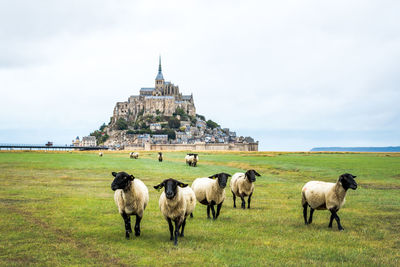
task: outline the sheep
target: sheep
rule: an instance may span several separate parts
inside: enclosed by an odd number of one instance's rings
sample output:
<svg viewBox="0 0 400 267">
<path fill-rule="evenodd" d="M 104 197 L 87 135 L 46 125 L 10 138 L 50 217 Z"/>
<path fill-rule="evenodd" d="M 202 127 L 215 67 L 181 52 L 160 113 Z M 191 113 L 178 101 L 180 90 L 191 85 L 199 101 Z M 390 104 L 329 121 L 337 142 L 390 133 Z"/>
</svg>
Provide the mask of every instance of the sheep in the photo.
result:
<svg viewBox="0 0 400 267">
<path fill-rule="evenodd" d="M 346 173 L 341 175 L 336 183 L 330 183 L 318 181 L 311 181 L 305 184 L 302 189 L 302 200 L 303 212 L 304 220 L 306 225 L 312 223 L 312 219 L 313 213 L 315 209 L 322 210 L 328 209 L 331 213 L 330 220 L 328 227 L 332 228 L 333 219 L 335 219 L 337 223 L 339 231 L 343 231 L 344 229 L 340 223 L 340 219 L 337 214 L 340 208 L 344 205 L 346 193 L 349 188 L 356 190 L 357 184 L 355 180 L 356 176 Z M 310 206 L 310 216 L 307 222 L 307 207 Z"/>
<path fill-rule="evenodd" d="M 219 173 L 213 175 L 209 177 L 195 179 L 192 184 L 192 188 L 195 193 L 197 200 L 202 204 L 207 206 L 207 218 L 210 219 L 210 209 L 211 209 L 214 220 L 218 218 L 223 202 L 225 199 L 225 189 L 228 178 L 232 175 L 225 173 Z M 215 215 L 214 205 L 217 205 L 217 211 Z M 213 178 L 218 178 L 214 181 Z"/>
<path fill-rule="evenodd" d="M 186 164 L 188 164 L 190 166 L 196 167 L 197 165 L 197 163 L 199 159 L 198 154 L 190 153 L 188 153 L 185 157 Z"/>
<path fill-rule="evenodd" d="M 159 201 L 159 205 L 161 212 L 164 216 L 167 221 L 169 226 L 170 236 L 170 240 L 174 240 L 174 245 L 177 245 L 177 240 L 179 233 L 179 229 L 181 228 L 180 236 L 183 237 L 184 235 L 184 229 L 186 224 L 186 220 L 187 216 L 193 212 L 195 208 L 196 203 L 196 199 L 195 195 L 193 191 L 188 185 L 174 179 L 170 178 L 165 180 L 161 183 L 153 187 L 159 191 L 163 186 L 165 188 L 164 192 L 160 195 Z M 173 229 L 172 221 L 174 221 L 175 227 L 175 231 Z M 175 232 L 174 236 L 173 232 Z"/>
<path fill-rule="evenodd" d="M 254 176 L 260 176 L 260 175 L 257 171 L 253 170 L 249 170 L 245 172 L 247 173 L 235 173 L 232 177 L 232 178 L 230 182 L 230 186 L 233 197 L 233 207 L 236 208 L 236 196 L 240 197 L 242 201 L 241 208 L 245 210 L 245 201 L 244 197 L 248 195 L 248 209 L 250 209 L 250 204 L 252 195 L 254 191 L 254 182 L 256 181 L 256 177 Z"/>
<path fill-rule="evenodd" d="M 102 157 L 103 156 L 103 152 L 99 152 L 99 157 Z"/>
<path fill-rule="evenodd" d="M 132 233 L 130 215 L 136 215 L 135 232 L 135 236 L 140 236 L 140 223 L 142 219 L 144 211 L 148 203 L 149 199 L 149 195 L 148 190 L 144 183 L 141 180 L 137 179 L 132 175 L 130 175 L 125 172 L 112 172 L 112 174 L 115 178 L 111 185 L 111 189 L 116 192 L 114 194 L 114 199 L 120 213 L 124 221 L 125 225 L 126 239 L 129 239 L 130 233 Z"/>
<path fill-rule="evenodd" d="M 135 152 L 130 152 L 129 157 L 130 155 L 130 159 L 131 158 L 137 159 L 139 155 L 139 153 Z"/>
<path fill-rule="evenodd" d="M 163 157 L 162 152 L 158 152 L 158 161 L 161 162 L 163 161 Z"/>
</svg>

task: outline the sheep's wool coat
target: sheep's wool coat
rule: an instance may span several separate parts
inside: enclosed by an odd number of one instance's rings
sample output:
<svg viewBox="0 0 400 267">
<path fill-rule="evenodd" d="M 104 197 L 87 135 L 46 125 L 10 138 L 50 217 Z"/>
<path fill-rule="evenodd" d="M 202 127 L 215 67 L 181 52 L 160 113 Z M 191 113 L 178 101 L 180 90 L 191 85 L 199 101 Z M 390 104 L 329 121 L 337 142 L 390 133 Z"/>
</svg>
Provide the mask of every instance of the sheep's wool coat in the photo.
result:
<svg viewBox="0 0 400 267">
<path fill-rule="evenodd" d="M 192 185 L 192 188 L 196 196 L 196 198 L 200 203 L 204 201 L 205 199 L 210 204 L 213 200 L 217 205 L 221 203 L 225 200 L 225 189 L 220 187 L 218 183 L 217 179 L 211 179 L 207 177 L 203 178 L 196 178 Z"/>
<path fill-rule="evenodd" d="M 310 181 L 303 186 L 302 191 L 302 202 L 303 206 L 307 201 L 311 208 L 320 210 L 327 209 L 333 209 L 338 210 L 344 205 L 345 201 L 346 190 L 343 187 L 339 181 L 336 183 L 332 183 L 317 181 Z"/>
<path fill-rule="evenodd" d="M 240 197 L 249 196 L 254 190 L 254 183 L 251 182 L 246 178 L 244 173 L 235 173 L 232 177 L 230 184 L 231 191 L 237 196 Z"/>
<path fill-rule="evenodd" d="M 198 161 L 198 157 L 196 158 L 192 155 L 186 155 L 185 158 L 187 164 L 192 164 L 190 163 L 196 162 Z"/>
<path fill-rule="evenodd" d="M 120 214 L 126 213 L 128 215 L 137 215 L 143 218 L 143 213 L 148 203 L 149 199 L 148 189 L 142 181 L 138 179 L 134 179 L 131 183 L 126 190 L 120 189 L 116 190 L 114 195 L 114 199 L 117 206 Z"/>
<path fill-rule="evenodd" d="M 162 193 L 159 200 L 159 206 L 162 214 L 164 215 L 165 219 L 169 218 L 174 221 L 177 220 L 181 222 L 194 210 L 195 205 L 194 193 L 190 187 L 182 188 L 178 187 L 177 193 L 173 199 L 166 198 L 165 192 Z"/>
</svg>

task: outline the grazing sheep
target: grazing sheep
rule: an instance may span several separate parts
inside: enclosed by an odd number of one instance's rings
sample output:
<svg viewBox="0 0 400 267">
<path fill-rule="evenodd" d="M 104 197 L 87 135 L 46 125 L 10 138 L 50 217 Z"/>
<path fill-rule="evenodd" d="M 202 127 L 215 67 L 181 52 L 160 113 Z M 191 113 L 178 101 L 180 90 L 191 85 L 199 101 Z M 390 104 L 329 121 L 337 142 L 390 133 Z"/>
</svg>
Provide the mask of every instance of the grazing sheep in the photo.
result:
<svg viewBox="0 0 400 267">
<path fill-rule="evenodd" d="M 130 159 L 131 158 L 137 159 L 139 157 L 139 153 L 135 152 L 130 152 L 129 157 L 130 155 Z"/>
<path fill-rule="evenodd" d="M 188 153 L 185 157 L 186 164 L 188 164 L 190 166 L 196 167 L 197 165 L 197 163 L 199 159 L 198 154 L 190 153 Z"/>
<path fill-rule="evenodd" d="M 245 172 L 247 173 L 235 173 L 232 177 L 231 181 L 230 182 L 230 186 L 233 197 L 233 207 L 236 208 L 236 196 L 240 197 L 242 201 L 241 206 L 241 208 L 245 209 L 245 201 L 244 197 L 248 195 L 248 209 L 250 209 L 250 205 L 251 199 L 254 189 L 254 182 L 256 181 L 256 177 L 254 176 L 260 176 L 260 174 L 254 170 L 249 170 Z"/>
<path fill-rule="evenodd" d="M 99 157 L 102 157 L 103 156 L 103 152 L 99 152 Z"/>
<path fill-rule="evenodd" d="M 158 152 L 158 158 L 159 162 L 162 162 L 163 161 L 163 157 L 162 152 Z"/>
<path fill-rule="evenodd" d="M 357 177 L 350 174 L 346 173 L 341 175 L 336 183 L 330 183 L 318 181 L 311 181 L 305 184 L 302 189 L 302 199 L 303 213 L 305 224 L 312 224 L 312 219 L 313 213 L 315 209 L 322 210 L 328 209 L 331 213 L 330 221 L 328 227 L 332 227 L 333 218 L 335 219 L 338 225 L 339 230 L 344 230 L 340 222 L 340 219 L 337 214 L 340 208 L 344 205 L 345 201 L 346 191 L 350 188 L 354 190 L 357 188 L 357 182 L 353 179 Z M 307 222 L 307 206 L 310 206 L 310 216 Z"/>
<path fill-rule="evenodd" d="M 193 212 L 196 204 L 196 198 L 194 193 L 192 189 L 188 185 L 174 179 L 170 178 L 165 180 L 158 185 L 154 186 L 155 189 L 160 190 L 163 186 L 165 189 L 159 199 L 159 206 L 161 211 L 168 223 L 170 232 L 170 240 L 174 240 L 174 245 L 177 245 L 177 240 L 179 233 L 179 229 L 181 228 L 180 236 L 183 237 L 184 235 L 184 229 L 186 224 L 186 220 L 187 216 Z M 172 221 L 174 221 L 175 227 L 175 231 L 173 229 Z M 175 236 L 174 236 L 173 232 L 175 232 Z"/>
<path fill-rule="evenodd" d="M 214 220 L 218 218 L 223 202 L 225 199 L 225 189 L 229 175 L 230 176 L 232 175 L 224 173 L 218 173 L 220 174 L 215 174 L 209 177 L 195 179 L 192 184 L 192 188 L 195 193 L 197 200 L 202 204 L 207 206 L 207 216 L 210 220 L 210 209 L 211 209 Z M 217 205 L 217 211 L 215 215 L 214 205 Z M 218 178 L 215 180 L 212 178 Z"/>
<path fill-rule="evenodd" d="M 136 215 L 135 232 L 135 236 L 140 236 L 140 223 L 143 216 L 144 211 L 148 203 L 149 199 L 148 189 L 145 185 L 141 180 L 137 179 L 132 175 L 130 175 L 125 172 L 112 172 L 112 174 L 115 178 L 111 185 L 111 189 L 115 191 L 114 198 L 116 204 L 118 208 L 119 212 L 124 220 L 125 224 L 126 237 L 128 240 L 130 232 L 132 234 L 130 215 Z"/>
</svg>

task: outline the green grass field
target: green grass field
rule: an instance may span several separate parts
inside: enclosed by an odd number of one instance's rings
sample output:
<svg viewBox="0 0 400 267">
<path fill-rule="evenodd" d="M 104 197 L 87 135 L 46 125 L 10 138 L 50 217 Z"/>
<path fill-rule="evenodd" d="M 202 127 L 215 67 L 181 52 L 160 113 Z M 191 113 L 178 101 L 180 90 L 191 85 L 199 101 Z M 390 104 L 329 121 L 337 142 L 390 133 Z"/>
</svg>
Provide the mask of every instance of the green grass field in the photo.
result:
<svg viewBox="0 0 400 267">
<path fill-rule="evenodd" d="M 129 159 L 128 153 L 107 153 L 101 158 L 94 152 L 4 152 L 0 153 L 0 266 L 52 265 L 136 265 L 155 266 L 162 265 L 203 266 L 318 265 L 385 265 L 400 266 L 400 154 L 310 153 L 274 153 L 270 152 L 244 153 L 201 153 L 198 168 L 187 167 L 184 162 L 184 152 L 164 152 L 164 162 L 159 163 L 155 152 L 141 152 L 138 160 Z M 160 193 L 151 187 L 166 178 L 174 178 L 190 184 L 195 178 L 208 176 L 220 172 L 234 173 L 252 168 L 257 170 L 262 176 L 257 178 L 251 210 L 233 209 L 232 195 L 229 190 L 218 220 L 214 221 L 206 219 L 206 207 L 198 203 L 192 219 L 188 219 L 184 238 L 180 238 L 177 248 L 169 238 L 168 225 L 159 211 L 158 200 Z M 305 226 L 302 218 L 301 191 L 303 184 L 310 180 L 336 181 L 339 175 L 346 172 L 357 175 L 358 189 L 347 194 L 345 207 L 338 212 L 345 231 L 339 232 L 335 221 L 332 229 L 327 228 L 330 215 L 328 211 L 315 211 L 313 225 Z M 117 210 L 110 185 L 113 179 L 111 171 L 125 171 L 142 180 L 149 188 L 150 200 L 142 221 L 142 235 L 126 241 L 123 221 Z"/>
</svg>

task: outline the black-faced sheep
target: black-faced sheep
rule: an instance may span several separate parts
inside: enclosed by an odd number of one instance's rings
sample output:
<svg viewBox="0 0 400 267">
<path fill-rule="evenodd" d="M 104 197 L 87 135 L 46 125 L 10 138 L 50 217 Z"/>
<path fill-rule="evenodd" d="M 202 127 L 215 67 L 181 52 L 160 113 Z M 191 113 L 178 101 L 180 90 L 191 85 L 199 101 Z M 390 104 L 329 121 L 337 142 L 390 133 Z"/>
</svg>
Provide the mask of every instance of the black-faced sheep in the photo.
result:
<svg viewBox="0 0 400 267">
<path fill-rule="evenodd" d="M 158 152 L 158 161 L 161 162 L 163 161 L 163 156 L 162 152 Z"/>
<path fill-rule="evenodd" d="M 130 215 L 136 215 L 135 232 L 135 236 L 140 236 L 140 223 L 143 216 L 144 211 L 148 203 L 149 199 L 148 189 L 145 185 L 141 180 L 137 179 L 132 175 L 130 175 L 125 172 L 112 172 L 112 174 L 115 178 L 111 185 L 111 189 L 116 192 L 114 194 L 114 199 L 120 213 L 123 219 L 125 224 L 126 238 L 128 239 L 130 235 L 128 234 L 132 233 Z"/>
<path fill-rule="evenodd" d="M 130 158 L 138 159 L 139 155 L 139 153 L 135 152 L 130 152 L 129 157 L 130 155 Z"/>
<path fill-rule="evenodd" d="M 219 173 L 213 175 L 209 177 L 195 179 L 192 184 L 192 188 L 196 196 L 196 199 L 202 204 L 207 206 L 207 216 L 210 220 L 210 209 L 212 212 L 213 218 L 214 220 L 218 218 L 223 202 L 225 199 L 225 189 L 228 178 L 232 175 L 224 173 Z M 217 212 L 215 213 L 214 205 L 217 205 Z"/>
<path fill-rule="evenodd" d="M 345 201 L 346 191 L 350 188 L 354 190 L 357 188 L 357 182 L 353 179 L 357 177 L 350 174 L 346 173 L 341 175 L 336 183 L 330 183 L 318 181 L 311 181 L 305 184 L 302 189 L 302 199 L 303 213 L 305 224 L 312 224 L 312 219 L 313 213 L 315 209 L 322 210 L 328 209 L 331 213 L 330 221 L 328 227 L 332 227 L 333 218 L 335 219 L 338 225 L 338 230 L 344 230 L 340 222 L 340 219 L 337 214 L 340 208 L 344 205 Z M 310 216 L 307 222 L 307 207 L 310 206 Z"/>
<path fill-rule="evenodd" d="M 195 195 L 192 189 L 188 185 L 174 179 L 170 178 L 165 180 L 158 185 L 153 187 L 158 190 L 163 187 L 165 188 L 159 199 L 159 205 L 161 212 L 167 221 L 169 226 L 170 236 L 170 240 L 174 240 L 174 244 L 177 245 L 177 240 L 179 233 L 179 229 L 181 228 L 180 236 L 183 237 L 184 235 L 184 229 L 186 224 L 186 220 L 187 216 L 193 212 L 196 204 L 196 200 Z M 175 232 L 173 228 L 172 221 L 174 221 L 175 227 Z"/>
<path fill-rule="evenodd" d="M 252 195 L 254 191 L 254 183 L 256 180 L 256 176 L 260 176 L 260 175 L 257 171 L 253 170 L 249 170 L 245 172 L 247 173 L 235 173 L 232 177 L 232 178 L 230 182 L 230 186 L 233 197 L 233 207 L 236 208 L 236 196 L 241 198 L 242 201 L 241 206 L 244 210 L 245 208 L 245 201 L 244 197 L 248 196 L 248 207 L 250 210 L 250 204 Z"/>
<path fill-rule="evenodd" d="M 199 159 L 198 154 L 190 153 L 185 156 L 185 158 L 186 164 L 190 166 L 195 167 L 197 166 L 197 163 Z"/>
</svg>

